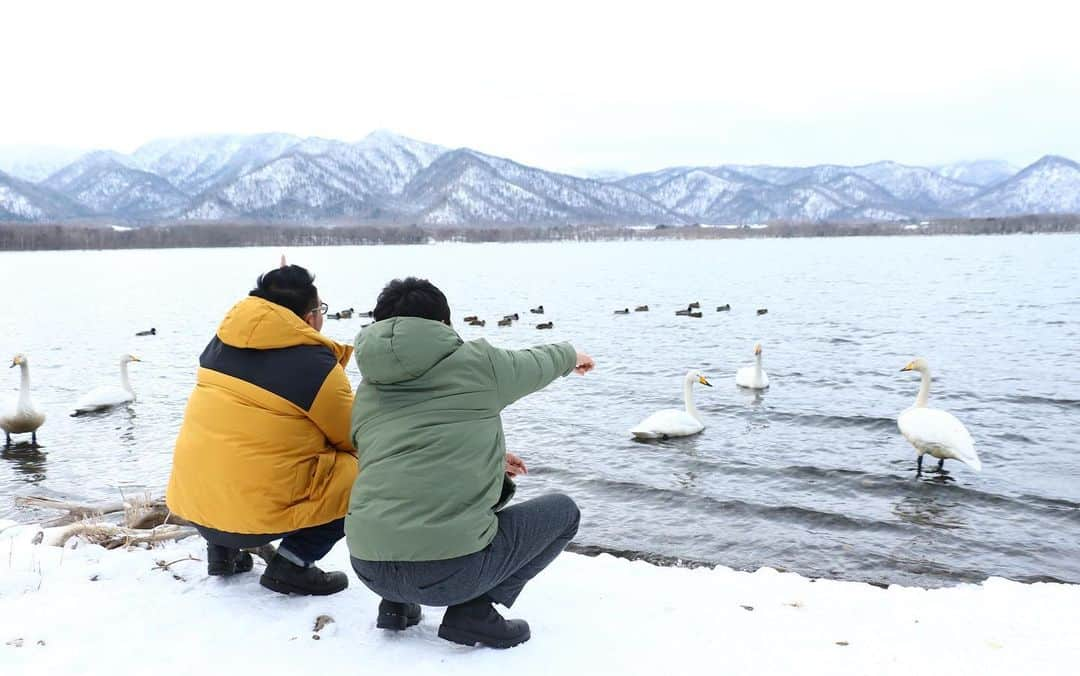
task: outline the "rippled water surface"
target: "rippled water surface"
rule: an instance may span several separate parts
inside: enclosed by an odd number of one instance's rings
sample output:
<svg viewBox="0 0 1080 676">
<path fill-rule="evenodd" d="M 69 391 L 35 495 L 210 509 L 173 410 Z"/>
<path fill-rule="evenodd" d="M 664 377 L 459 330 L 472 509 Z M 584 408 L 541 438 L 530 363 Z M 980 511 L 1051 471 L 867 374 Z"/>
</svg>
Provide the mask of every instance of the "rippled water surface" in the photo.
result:
<svg viewBox="0 0 1080 676">
<path fill-rule="evenodd" d="M 486 328 L 457 327 L 466 339 L 482 336 L 507 347 L 566 339 L 597 357 L 598 370 L 586 378 L 571 377 L 505 411 L 509 448 L 524 457 L 532 472 L 519 483 L 522 498 L 557 489 L 577 498 L 584 512 L 579 544 L 755 568 L 766 564 L 817 576 L 935 585 L 1000 577 L 1080 581 L 1080 236 L 888 238 L 330 248 L 293 249 L 289 259 L 316 272 L 321 293 L 333 308 L 370 308 L 382 283 L 393 276 L 426 275 L 446 290 L 456 317 L 475 313 L 490 320 Z M 16 494 L 47 494 L 93 499 L 116 497 L 120 486 L 136 483 L 160 493 L 167 479 L 172 447 L 201 351 L 226 309 L 249 290 L 257 274 L 277 263 L 276 248 L 148 251 L 0 253 L 3 298 L 0 353 L 29 355 L 35 402 L 49 414 L 36 451 L 24 443 L 0 452 L 0 517 L 37 518 L 13 505 Z M 969 427 L 985 466 L 981 474 L 948 462 L 949 475 L 915 478 L 914 451 L 896 431 L 895 418 L 915 397 L 917 378 L 898 369 L 921 354 L 935 372 L 931 402 L 956 414 Z M 702 369 L 716 386 L 694 391 L 708 429 L 697 437 L 653 443 L 632 442 L 625 430 L 655 410 L 681 405 L 681 377 L 689 367 Z M 66 416 L 80 392 L 117 380 L 117 358 L 129 350 L 145 360 L 130 369 L 139 400 L 128 408 L 80 419 Z M 751 362 L 753 342 L 761 340 L 772 387 L 761 395 L 734 386 L 734 370 Z M 324 332 L 349 342 L 365 320 L 328 321 Z M 18 392 L 18 369 L 1 371 L 0 399 Z M 555 330 L 538 332 L 527 309 L 541 303 Z M 704 318 L 675 317 L 674 309 L 700 300 Z M 515 311 L 523 320 L 511 328 L 496 328 L 494 319 Z M 647 303 L 651 311 L 616 317 L 612 310 Z M 153 326 L 158 336 L 136 339 L 134 332 Z"/>
</svg>

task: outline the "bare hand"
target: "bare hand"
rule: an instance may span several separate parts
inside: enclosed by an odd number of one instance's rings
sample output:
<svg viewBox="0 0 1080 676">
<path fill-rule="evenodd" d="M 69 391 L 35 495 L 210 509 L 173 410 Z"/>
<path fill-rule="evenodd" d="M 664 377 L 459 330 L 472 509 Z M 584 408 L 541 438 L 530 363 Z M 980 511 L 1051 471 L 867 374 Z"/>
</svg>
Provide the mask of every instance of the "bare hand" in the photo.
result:
<svg viewBox="0 0 1080 676">
<path fill-rule="evenodd" d="M 577 351 L 576 364 L 574 372 L 580 375 L 584 375 L 594 369 L 595 363 L 592 357 L 585 353 Z"/>
<path fill-rule="evenodd" d="M 506 466 L 505 470 L 506 474 L 512 477 L 527 474 L 527 467 L 521 458 L 512 453 L 508 452 L 506 454 Z"/>
</svg>

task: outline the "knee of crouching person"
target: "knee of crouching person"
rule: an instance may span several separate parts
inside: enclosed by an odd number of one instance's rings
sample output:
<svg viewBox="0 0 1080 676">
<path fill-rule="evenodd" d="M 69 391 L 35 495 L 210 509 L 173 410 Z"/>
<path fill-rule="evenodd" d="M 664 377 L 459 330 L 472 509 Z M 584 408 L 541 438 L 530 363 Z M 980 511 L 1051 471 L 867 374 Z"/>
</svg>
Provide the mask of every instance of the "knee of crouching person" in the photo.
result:
<svg viewBox="0 0 1080 676">
<path fill-rule="evenodd" d="M 580 521 L 580 510 L 574 500 L 568 496 L 563 494 L 555 494 L 554 498 L 557 498 L 560 506 L 561 512 L 565 515 L 568 525 L 566 532 L 572 538 L 577 532 Z"/>
</svg>

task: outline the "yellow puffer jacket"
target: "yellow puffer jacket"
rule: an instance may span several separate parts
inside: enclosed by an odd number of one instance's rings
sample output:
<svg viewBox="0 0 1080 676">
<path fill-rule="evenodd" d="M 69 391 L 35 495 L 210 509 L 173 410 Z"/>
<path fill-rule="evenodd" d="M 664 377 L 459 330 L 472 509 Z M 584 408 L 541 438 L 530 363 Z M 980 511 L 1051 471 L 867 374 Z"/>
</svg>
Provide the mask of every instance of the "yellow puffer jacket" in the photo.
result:
<svg viewBox="0 0 1080 676">
<path fill-rule="evenodd" d="M 353 348 L 332 341 L 305 323 L 289 309 L 259 298 L 247 297 L 230 310 L 200 358 L 197 383 L 189 402 L 176 444 L 172 472 L 167 493 L 167 505 L 176 514 L 192 522 L 221 531 L 243 534 L 283 533 L 332 521 L 346 515 L 350 491 L 359 469 L 349 430 L 353 394 L 344 369 Z"/>
</svg>

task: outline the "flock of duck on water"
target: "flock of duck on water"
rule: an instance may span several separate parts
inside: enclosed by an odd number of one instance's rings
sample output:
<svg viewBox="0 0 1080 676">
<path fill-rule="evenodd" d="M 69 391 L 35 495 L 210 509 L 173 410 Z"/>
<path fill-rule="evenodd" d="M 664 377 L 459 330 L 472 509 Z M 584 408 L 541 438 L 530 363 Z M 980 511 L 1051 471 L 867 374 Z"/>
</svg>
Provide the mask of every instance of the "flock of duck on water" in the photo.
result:
<svg viewBox="0 0 1080 676">
<path fill-rule="evenodd" d="M 981 471 L 981 463 L 970 434 L 963 424 L 949 412 L 929 407 L 928 400 L 931 379 L 929 365 L 924 358 L 916 358 L 903 367 L 901 372 L 918 372 L 922 378 L 915 402 L 899 414 L 897 423 L 901 434 L 917 451 L 917 475 L 921 474 L 924 454 L 939 459 L 937 470 L 942 473 L 945 459 L 953 459 L 964 463 L 976 471 Z M 665 439 L 695 435 L 705 430 L 705 423 L 694 404 L 693 387 L 695 383 L 713 387 L 704 374 L 692 369 L 683 378 L 684 409 L 665 409 L 650 415 L 629 431 L 633 438 L 643 440 Z M 31 434 L 31 444 L 37 445 L 37 431 L 45 422 L 46 415 L 35 408 L 30 395 L 29 359 L 22 353 L 13 356 L 10 368 L 21 367 L 21 379 L 18 399 L 0 406 L 0 427 L 5 433 L 5 443 L 10 447 L 12 434 Z M 129 380 L 128 363 L 141 361 L 138 357 L 126 353 L 119 360 L 120 385 L 102 385 L 78 397 L 72 416 L 104 410 L 134 402 L 137 398 Z M 754 346 L 753 364 L 737 369 L 734 378 L 735 386 L 751 390 L 763 390 L 770 387 L 769 378 L 762 365 L 762 347 L 759 343 Z M 333 319 L 373 316 L 371 312 L 356 313 L 352 307 L 326 316 Z M 701 318 L 700 303 L 693 302 L 685 309 L 676 310 L 676 315 Z M 498 320 L 498 326 L 509 326 L 521 318 L 517 312 Z M 483 327 L 487 322 L 472 314 L 463 318 L 468 325 Z M 138 336 L 157 336 L 156 329 L 137 332 Z M 529 310 L 532 315 L 544 315 L 544 305 Z M 553 328 L 553 321 L 536 324 L 540 330 Z M 717 312 L 731 312 L 730 304 L 717 306 Z M 630 307 L 613 311 L 615 315 L 630 314 Z M 634 307 L 634 312 L 648 312 L 648 305 Z M 758 308 L 755 313 L 760 316 L 768 312 L 767 308 Z"/>
</svg>

